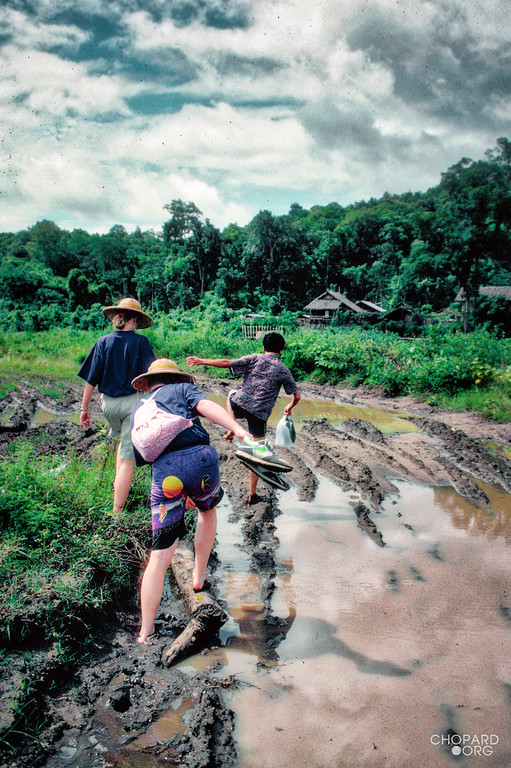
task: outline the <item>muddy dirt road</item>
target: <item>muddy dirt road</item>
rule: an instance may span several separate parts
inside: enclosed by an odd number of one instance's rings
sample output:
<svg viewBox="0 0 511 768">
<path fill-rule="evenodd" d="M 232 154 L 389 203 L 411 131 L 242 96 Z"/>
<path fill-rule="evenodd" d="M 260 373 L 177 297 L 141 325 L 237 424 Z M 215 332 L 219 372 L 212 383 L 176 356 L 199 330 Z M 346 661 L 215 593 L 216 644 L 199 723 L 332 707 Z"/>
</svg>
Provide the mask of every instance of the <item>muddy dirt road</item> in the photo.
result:
<svg viewBox="0 0 511 768">
<path fill-rule="evenodd" d="M 441 768 L 454 762 L 500 768 L 511 763 L 511 565 L 511 426 L 487 422 L 476 416 L 441 411 L 407 398 L 392 400 L 357 391 L 302 386 L 304 412 L 308 399 L 348 408 L 337 422 L 324 418 L 301 421 L 295 446 L 278 452 L 294 466 L 291 492 L 281 493 L 260 485 L 263 502 L 247 506 L 248 476 L 218 429 L 209 430 L 221 456 L 222 477 L 226 493 L 210 575 L 211 591 L 231 617 L 213 648 L 168 669 L 161 663 L 162 655 L 187 621 L 185 606 L 171 584 L 161 608 L 158 637 L 152 646 L 140 647 L 134 643 L 137 617 L 126 613 L 113 618 L 108 634 L 108 652 L 77 671 L 44 701 L 48 725 L 38 737 L 45 748 L 31 755 L 48 768 L 179 766 L 236 766 L 240 768 L 347 768 L 379 766 Z M 72 387 L 59 405 L 28 385 L 22 399 L 17 393 L 0 405 L 4 415 L 0 446 L 35 429 L 46 433 L 45 450 L 64 451 L 70 446 L 86 454 L 95 439 L 67 418 L 31 427 L 40 409 L 63 415 L 77 408 L 81 389 Z M 389 433 L 369 417 L 375 408 L 407 426 Z M 207 380 L 201 382 L 206 393 L 223 397 L 232 382 Z M 4 667 L 1 692 L 3 704 L 8 704 L 9 673 Z M 26 764 L 26 755 L 4 763 L 18 767 Z M 51 675 L 51 648 L 45 673 Z"/>
</svg>

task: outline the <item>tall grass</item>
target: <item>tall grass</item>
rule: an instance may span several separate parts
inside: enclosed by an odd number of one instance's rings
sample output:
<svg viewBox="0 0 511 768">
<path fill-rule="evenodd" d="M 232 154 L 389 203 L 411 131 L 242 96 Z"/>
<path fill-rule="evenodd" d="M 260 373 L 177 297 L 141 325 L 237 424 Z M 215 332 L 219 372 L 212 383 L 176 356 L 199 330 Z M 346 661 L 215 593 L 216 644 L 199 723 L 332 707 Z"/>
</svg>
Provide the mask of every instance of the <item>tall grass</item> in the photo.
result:
<svg viewBox="0 0 511 768">
<path fill-rule="evenodd" d="M 337 332 L 298 333 L 289 339 L 284 358 L 299 378 L 309 378 L 321 383 L 377 388 L 389 395 L 411 394 L 421 396 L 444 394 L 452 395 L 467 390 L 479 391 L 490 384 L 501 384 L 503 391 L 507 391 L 509 386 L 508 367 L 511 363 L 511 339 L 497 339 L 484 329 L 470 334 L 442 332 L 434 328 L 423 336 L 412 339 L 403 339 L 394 334 L 371 330 L 350 329 Z"/>
<path fill-rule="evenodd" d="M 111 331 L 110 326 L 100 331 L 94 329 L 89 331 L 60 328 L 39 332 L 12 332 L 0 334 L 0 375 L 9 376 L 20 374 L 66 378 L 74 377 L 86 355 L 99 337 Z M 161 316 L 152 328 L 139 332 L 148 337 L 157 357 L 171 358 L 182 367 L 186 367 L 185 356 L 192 355 L 215 357 L 239 357 L 262 349 L 261 342 L 245 340 L 240 336 L 231 336 L 217 323 L 177 323 L 167 316 Z M 218 376 L 223 374 L 217 369 Z"/>
<path fill-rule="evenodd" d="M 111 514 L 112 490 L 115 456 L 115 447 L 104 444 L 97 448 L 96 462 L 86 463 L 77 457 L 37 456 L 35 445 L 21 440 L 0 462 L 0 518 L 1 536 L 0 581 L 0 638 L 4 644 L 29 641 L 34 632 L 70 642 L 77 621 L 83 622 L 96 612 L 101 612 L 121 597 L 135 596 L 138 572 L 148 541 L 148 519 L 147 506 L 149 475 L 147 471 L 136 476 L 131 493 L 129 511 L 117 517 Z"/>
<path fill-rule="evenodd" d="M 81 331 L 72 329 L 56 328 L 50 331 L 38 332 L 12 332 L 0 334 L 0 374 L 27 374 L 43 376 L 50 376 L 54 378 L 68 378 L 75 375 L 85 355 L 100 334 L 96 331 Z"/>
</svg>

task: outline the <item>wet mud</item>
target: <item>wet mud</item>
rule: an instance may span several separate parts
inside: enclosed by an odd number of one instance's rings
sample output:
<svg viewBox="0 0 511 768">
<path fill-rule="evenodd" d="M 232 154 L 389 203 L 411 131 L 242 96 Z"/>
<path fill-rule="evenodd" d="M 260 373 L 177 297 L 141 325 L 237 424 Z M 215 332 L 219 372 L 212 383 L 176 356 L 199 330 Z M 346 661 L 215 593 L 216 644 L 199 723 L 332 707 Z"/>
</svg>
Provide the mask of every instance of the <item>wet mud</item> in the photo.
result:
<svg viewBox="0 0 511 768">
<path fill-rule="evenodd" d="M 228 703 L 239 682 L 235 676 L 219 676 L 213 649 L 221 647 L 222 639 L 218 635 L 193 665 L 164 666 L 161 658 L 188 621 L 184 602 L 171 582 L 164 597 L 157 623 L 157 633 L 150 645 L 138 646 L 134 641 L 139 616 L 122 609 L 101 628 L 101 649 L 86 665 L 65 667 L 58 661 L 53 647 L 43 647 L 29 659 L 14 648 L 6 650 L 7 663 L 0 667 L 0 710 L 4 715 L 0 724 L 4 734 L 9 728 L 9 711 L 15 682 L 31 664 L 30 677 L 38 683 L 31 690 L 41 710 L 41 726 L 36 739 L 22 741 L 17 752 L 3 751 L 3 767 L 33 766 L 87 768 L 164 766 L 221 767 L 235 766 L 240 755 L 235 737 L 235 715 Z M 511 426 L 486 421 L 477 416 L 437 410 L 409 398 L 391 400 L 364 392 L 305 385 L 300 389 L 305 398 L 386 408 L 391 413 L 399 413 L 415 427 L 411 432 L 387 434 L 363 419 L 349 418 L 335 426 L 325 419 L 303 422 L 292 449 L 278 448 L 279 455 L 295 467 L 288 477 L 300 502 L 314 503 L 320 477 L 327 477 L 335 494 L 349 499 L 353 525 L 381 549 L 387 544 L 378 521 L 390 498 L 399 497 L 401 485 L 408 482 L 428 487 L 454 489 L 460 496 L 484 508 L 488 503 L 488 487 L 511 494 L 511 460 L 506 456 L 511 446 Z M 277 585 L 285 579 L 285 565 L 276 556 L 280 493 L 260 484 L 261 502 L 248 506 L 248 473 L 235 457 L 233 447 L 225 441 L 221 430 L 207 426 L 220 455 L 222 480 L 230 505 L 230 520 L 240 528 L 239 548 L 244 552 L 259 583 L 260 604 L 236 618 L 238 629 L 227 641 L 232 649 L 249 647 L 257 655 L 259 668 L 271 670 L 280 644 L 286 640 L 296 617 L 291 609 L 283 619 L 271 609 Z M 78 411 L 82 387 L 67 387 L 59 399 L 40 392 L 40 386 L 28 382 L 0 402 L 0 456 L 7 445 L 29 434 L 40 453 L 78 452 L 86 458 L 104 432 L 96 426 L 86 434 L 70 414 Z M 216 577 L 221 564 L 215 550 L 209 568 L 210 591 L 223 604 Z M 199 383 L 207 394 L 225 395 L 232 382 L 208 380 Z M 364 669 L 367 659 L 336 639 L 338 651 Z M 402 577 L 392 568 L 388 574 L 388 588 L 399 592 Z M 379 673 L 400 676 L 410 673 L 391 663 Z M 41 408 L 54 417 L 39 426 L 33 425 Z M 409 578 L 417 583 L 424 579 L 419 568 L 410 565 Z M 93 417 L 97 425 L 101 417 L 97 400 L 93 404 Z M 412 529 L 408 521 L 397 519 L 395 524 Z M 509 620 L 510 606 L 503 604 L 502 610 Z"/>
</svg>

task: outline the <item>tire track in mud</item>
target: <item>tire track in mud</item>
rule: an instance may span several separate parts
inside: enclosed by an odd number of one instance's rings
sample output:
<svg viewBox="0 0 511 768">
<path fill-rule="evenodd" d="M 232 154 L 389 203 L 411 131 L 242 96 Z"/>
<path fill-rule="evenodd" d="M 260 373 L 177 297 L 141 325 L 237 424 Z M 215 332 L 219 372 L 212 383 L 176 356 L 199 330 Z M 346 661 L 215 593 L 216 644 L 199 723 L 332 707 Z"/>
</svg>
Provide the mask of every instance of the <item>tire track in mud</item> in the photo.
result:
<svg viewBox="0 0 511 768">
<path fill-rule="evenodd" d="M 435 439 L 436 451 L 440 449 L 452 466 L 461 472 L 462 476 L 471 475 L 489 484 L 497 485 L 507 492 L 511 494 L 511 461 L 485 446 L 479 441 L 472 438 L 462 431 L 449 426 L 440 421 L 414 417 L 413 422 L 425 433 Z"/>
</svg>

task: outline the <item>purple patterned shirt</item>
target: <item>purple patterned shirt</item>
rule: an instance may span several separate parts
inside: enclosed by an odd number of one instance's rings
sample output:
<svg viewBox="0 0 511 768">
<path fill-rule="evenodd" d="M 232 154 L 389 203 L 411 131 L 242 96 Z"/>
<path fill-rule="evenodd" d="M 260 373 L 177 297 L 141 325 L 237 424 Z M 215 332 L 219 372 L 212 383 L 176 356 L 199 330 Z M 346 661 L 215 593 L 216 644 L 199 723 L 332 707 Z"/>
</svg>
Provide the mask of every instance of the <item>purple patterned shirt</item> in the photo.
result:
<svg viewBox="0 0 511 768">
<path fill-rule="evenodd" d="M 292 395 L 299 390 L 289 370 L 274 353 L 249 355 L 232 361 L 230 372 L 235 376 L 243 375 L 244 379 L 242 386 L 232 397 L 233 401 L 250 413 L 266 421 L 270 416 L 282 386 L 287 395 Z"/>
</svg>

